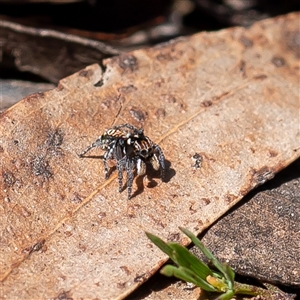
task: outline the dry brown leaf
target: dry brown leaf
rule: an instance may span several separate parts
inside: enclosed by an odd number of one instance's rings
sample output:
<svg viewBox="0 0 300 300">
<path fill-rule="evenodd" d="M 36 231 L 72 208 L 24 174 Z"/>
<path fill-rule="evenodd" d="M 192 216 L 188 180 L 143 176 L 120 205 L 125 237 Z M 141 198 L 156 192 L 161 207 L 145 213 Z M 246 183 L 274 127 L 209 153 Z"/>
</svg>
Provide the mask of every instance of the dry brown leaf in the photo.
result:
<svg viewBox="0 0 300 300">
<path fill-rule="evenodd" d="M 0 122 L 2 166 L 1 211 L 1 291 L 5 298 L 39 299 L 69 297 L 75 299 L 122 299 L 153 274 L 167 258 L 146 239 L 144 231 L 149 231 L 166 239 L 188 244 L 188 240 L 179 234 L 178 226 L 184 226 L 196 233 L 200 232 L 236 203 L 255 186 L 263 183 L 299 156 L 298 101 L 298 76 L 299 66 L 297 44 L 299 14 L 294 14 L 258 23 L 249 29 L 235 28 L 214 33 L 202 33 L 150 49 L 136 51 L 107 61 L 104 74 L 98 65 L 91 66 L 61 81 L 55 90 L 30 96 L 2 114 Z M 135 187 L 133 200 L 127 201 L 127 192 L 118 193 L 118 184 L 115 173 L 105 182 L 102 161 L 95 158 L 80 159 L 77 155 L 109 126 L 127 122 L 137 126 L 143 126 L 147 135 L 160 144 L 170 165 L 167 175 L 167 182 L 161 183 L 159 177 Z M 202 156 L 201 168 L 194 168 L 192 158 L 196 152 Z M 94 150 L 93 155 L 102 155 L 102 150 Z"/>
</svg>

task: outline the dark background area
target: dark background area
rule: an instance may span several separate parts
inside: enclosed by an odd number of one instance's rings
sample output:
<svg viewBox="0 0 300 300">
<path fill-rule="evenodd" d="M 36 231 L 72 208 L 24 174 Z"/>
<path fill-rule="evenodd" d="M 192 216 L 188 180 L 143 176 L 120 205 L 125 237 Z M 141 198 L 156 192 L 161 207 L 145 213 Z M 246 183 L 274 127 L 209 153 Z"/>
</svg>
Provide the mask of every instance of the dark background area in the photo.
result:
<svg viewBox="0 0 300 300">
<path fill-rule="evenodd" d="M 300 0 L 291 0 L 287 1 L 281 0 L 194 0 L 126 0 L 88 0 L 84 1 L 56 0 L 51 1 L 35 0 L 12 1 L 0 0 L 0 19 L 40 31 L 45 30 L 52 30 L 69 35 L 73 35 L 92 40 L 100 41 L 121 51 L 126 51 L 156 44 L 179 36 L 191 34 L 201 31 L 211 31 L 233 26 L 248 26 L 256 21 L 286 13 L 300 10 Z M 51 82 L 56 83 L 61 78 L 46 78 L 38 72 L 24 70 L 17 65 L 15 52 L 23 45 L 8 45 L 5 41 L 0 44 L 1 57 L 0 66 L 0 79 L 21 79 L 38 82 Z M 75 69 L 71 68 L 70 72 L 62 73 L 63 76 L 73 73 Z M 56 45 L 57 49 L 61 48 L 61 45 Z M 80 65 L 78 70 L 84 66 Z M 61 67 L 66 68 L 62 63 Z M 92 61 L 87 61 L 88 65 Z M 109 54 L 104 57 L 112 56 Z"/>
</svg>

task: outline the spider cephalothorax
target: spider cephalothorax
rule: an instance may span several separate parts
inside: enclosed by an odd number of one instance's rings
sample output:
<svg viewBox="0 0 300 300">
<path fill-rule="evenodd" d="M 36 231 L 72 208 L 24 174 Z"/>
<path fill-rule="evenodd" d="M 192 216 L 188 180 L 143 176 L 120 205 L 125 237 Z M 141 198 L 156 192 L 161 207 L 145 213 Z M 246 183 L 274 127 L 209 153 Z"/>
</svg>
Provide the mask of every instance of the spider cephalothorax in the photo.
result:
<svg viewBox="0 0 300 300">
<path fill-rule="evenodd" d="M 119 190 L 121 193 L 123 182 L 123 172 L 125 169 L 127 175 L 128 200 L 131 196 L 132 187 L 134 176 L 134 169 L 137 169 L 137 175 L 144 175 L 146 171 L 146 163 L 150 162 L 155 170 L 161 169 L 161 177 L 164 178 L 165 164 L 164 154 L 159 146 L 151 141 L 148 137 L 144 135 L 143 129 L 138 129 L 129 124 L 121 124 L 113 127 L 107 130 L 93 143 L 82 152 L 79 156 L 81 157 L 94 147 L 100 147 L 106 151 L 103 157 L 105 172 L 105 178 L 109 178 L 109 170 L 107 160 L 113 159 L 116 161 L 116 165 L 118 172 L 119 186 Z"/>
</svg>

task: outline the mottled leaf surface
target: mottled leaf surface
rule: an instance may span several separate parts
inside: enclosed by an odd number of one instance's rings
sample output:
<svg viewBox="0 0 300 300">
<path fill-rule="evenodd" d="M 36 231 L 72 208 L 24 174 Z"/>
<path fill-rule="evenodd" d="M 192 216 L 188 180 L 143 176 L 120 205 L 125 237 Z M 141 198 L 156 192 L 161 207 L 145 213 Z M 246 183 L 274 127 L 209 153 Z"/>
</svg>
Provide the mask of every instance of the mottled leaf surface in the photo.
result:
<svg viewBox="0 0 300 300">
<path fill-rule="evenodd" d="M 106 61 L 104 71 L 97 65 L 93 65 L 61 81 L 56 89 L 28 97 L 3 113 L 0 121 L 1 139 L 0 143 L 2 176 L 1 185 L 1 294 L 8 299 L 49 299 L 67 297 L 75 299 L 122 299 L 150 277 L 167 259 L 145 236 L 144 230 L 158 235 L 165 240 L 189 243 L 179 232 L 178 225 L 199 233 L 222 215 L 252 189 L 270 179 L 280 170 L 299 157 L 299 68 L 297 41 L 299 34 L 298 22 L 299 14 L 291 15 L 261 22 L 248 29 L 236 28 L 213 33 L 202 33 L 153 48 L 135 51 Z M 162 183 L 156 173 L 149 173 L 149 178 L 135 181 L 133 198 L 128 202 L 126 190 L 119 194 L 116 172 L 105 182 L 101 149 L 94 149 L 88 158 L 80 159 L 77 155 L 108 127 L 122 123 L 129 123 L 144 128 L 147 135 L 161 146 L 168 162 L 167 181 Z M 197 152 L 198 158 L 198 169 L 193 158 Z"/>
</svg>

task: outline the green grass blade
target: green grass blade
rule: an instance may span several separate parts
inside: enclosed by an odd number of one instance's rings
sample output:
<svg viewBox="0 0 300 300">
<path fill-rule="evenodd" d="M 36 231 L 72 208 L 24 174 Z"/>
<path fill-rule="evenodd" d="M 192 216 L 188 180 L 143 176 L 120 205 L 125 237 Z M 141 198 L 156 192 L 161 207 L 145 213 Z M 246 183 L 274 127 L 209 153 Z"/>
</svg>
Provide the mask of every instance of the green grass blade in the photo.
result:
<svg viewBox="0 0 300 300">
<path fill-rule="evenodd" d="M 221 295 L 216 298 L 216 300 L 229 300 L 233 299 L 233 298 L 235 294 L 233 291 L 230 290 L 228 291 L 224 294 Z"/>
<path fill-rule="evenodd" d="M 207 282 L 200 277 L 195 274 L 194 272 L 189 269 L 184 267 L 180 267 L 178 268 L 174 266 L 168 265 L 164 267 L 163 267 L 161 271 L 160 270 L 161 274 L 165 275 L 169 277 L 174 276 L 179 279 L 183 280 L 187 282 L 190 282 L 196 285 L 209 292 L 217 292 L 218 290 L 216 289 Z"/>
<path fill-rule="evenodd" d="M 209 292 L 215 292 L 224 293 L 217 298 L 219 300 L 230 300 L 236 294 L 258 295 L 258 292 L 254 289 L 256 288 L 234 282 L 235 274 L 233 270 L 229 265 L 220 263 L 216 258 L 202 243 L 193 233 L 186 229 L 179 227 L 181 231 L 187 235 L 192 241 L 207 257 L 221 273 L 220 274 L 211 270 L 207 265 L 199 260 L 196 256 L 191 253 L 184 247 L 177 243 L 166 243 L 158 237 L 152 234 L 146 232 L 147 237 L 159 248 L 171 258 L 179 267 L 168 265 L 161 270 L 161 273 L 167 276 L 174 276 L 180 279 L 194 284 Z"/>
<path fill-rule="evenodd" d="M 174 261 L 173 258 L 173 249 L 166 243 L 158 237 L 150 233 L 146 232 L 146 236 L 160 249 L 165 253 Z"/>
<path fill-rule="evenodd" d="M 205 280 L 208 275 L 212 276 L 213 274 L 209 267 L 198 259 L 197 257 L 190 252 L 184 247 L 177 243 L 168 243 L 169 247 L 173 249 L 173 253 L 175 260 L 174 259 L 175 262 L 178 266 L 188 268 L 199 276 L 204 280 Z"/>
<path fill-rule="evenodd" d="M 216 258 L 203 244 L 194 234 L 187 229 L 180 227 L 178 228 L 189 237 L 192 241 L 207 257 L 207 258 L 211 260 L 211 261 L 218 270 L 223 274 L 227 281 L 229 289 L 233 289 L 233 287 L 231 279 L 233 277 L 232 274 L 227 274 L 227 269 L 223 267 L 223 266 Z M 229 271 L 234 273 L 232 269 Z"/>
<path fill-rule="evenodd" d="M 209 275 L 213 276 L 212 272 L 207 265 L 202 262 L 195 256 L 191 253 L 184 247 L 177 243 L 166 243 L 158 237 L 150 233 L 146 232 L 147 237 L 159 248 L 171 258 L 177 265 L 189 268 L 195 272 L 199 276 L 204 279 Z"/>
<path fill-rule="evenodd" d="M 233 289 L 234 284 L 235 274 L 233 270 L 228 264 L 224 264 L 223 266 L 225 269 L 226 273 L 228 276 L 230 280 L 230 284 L 231 283 L 229 287 L 231 288 L 229 289 Z"/>
</svg>

